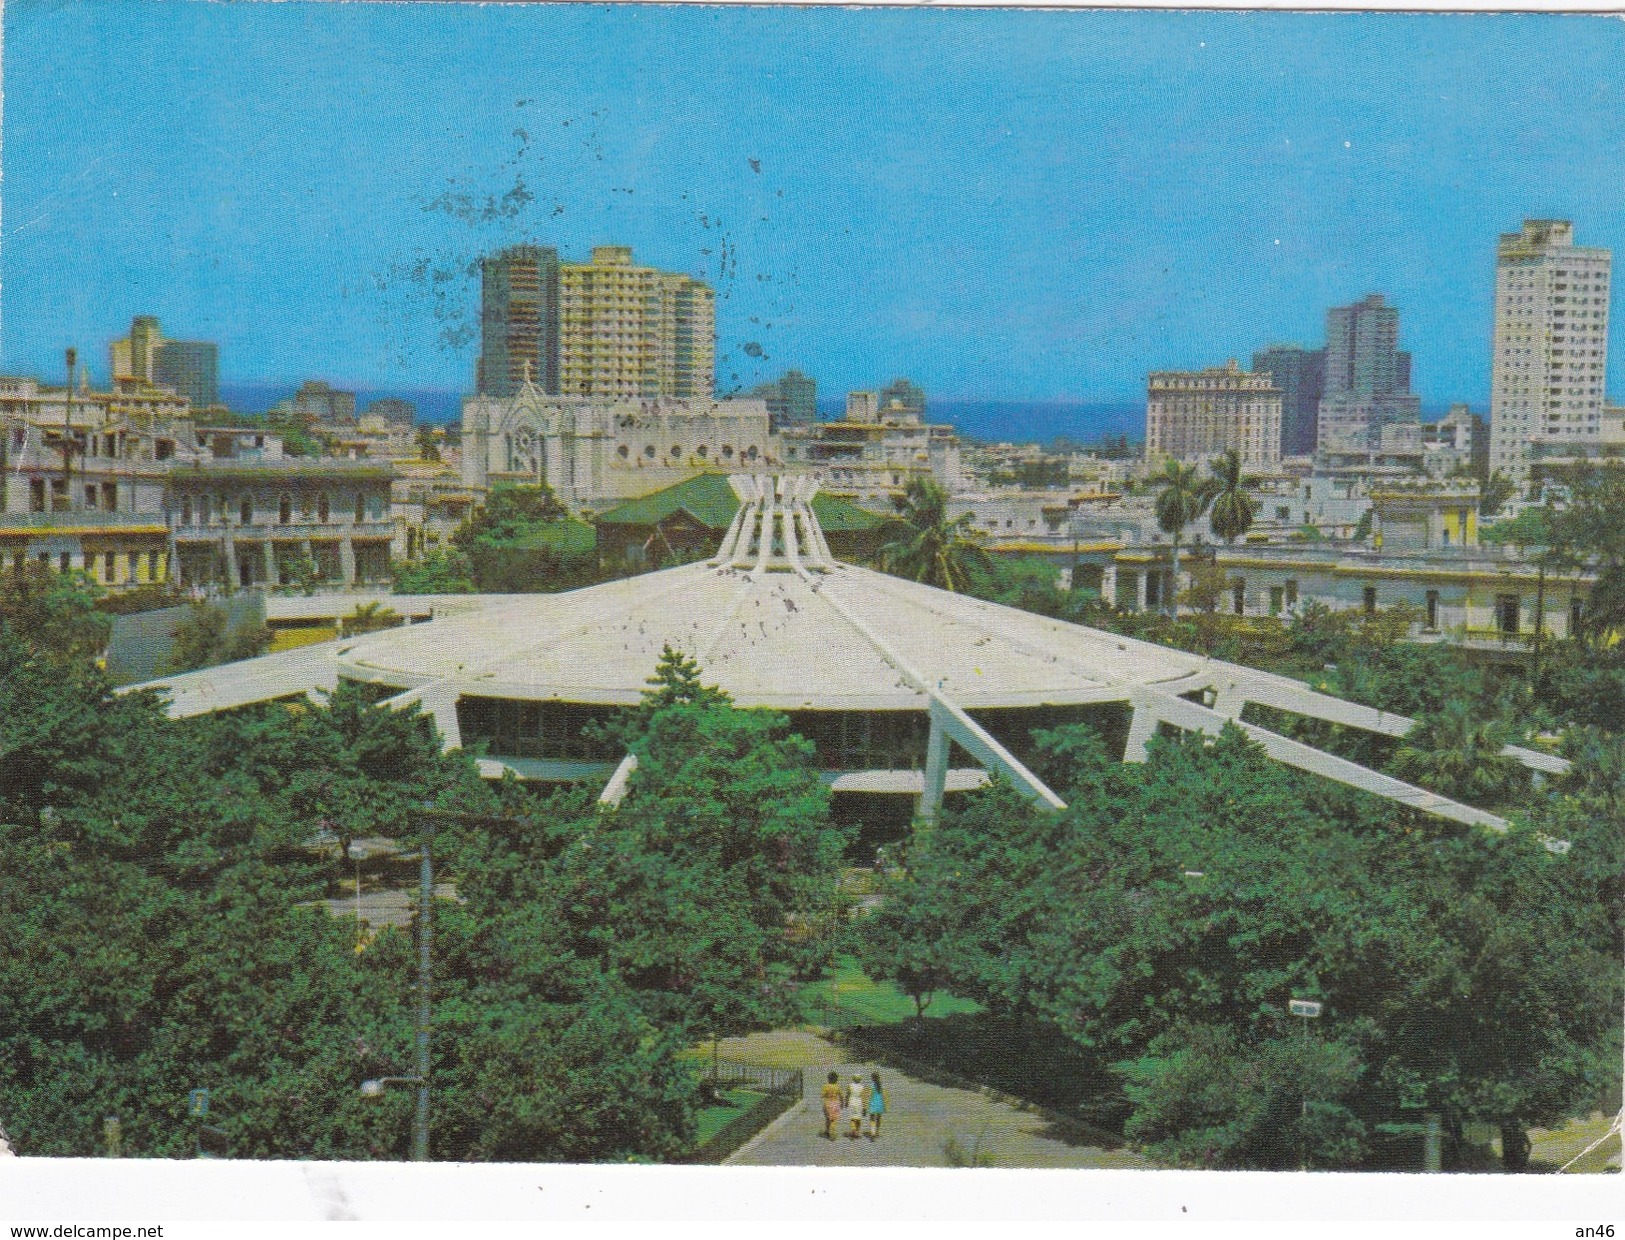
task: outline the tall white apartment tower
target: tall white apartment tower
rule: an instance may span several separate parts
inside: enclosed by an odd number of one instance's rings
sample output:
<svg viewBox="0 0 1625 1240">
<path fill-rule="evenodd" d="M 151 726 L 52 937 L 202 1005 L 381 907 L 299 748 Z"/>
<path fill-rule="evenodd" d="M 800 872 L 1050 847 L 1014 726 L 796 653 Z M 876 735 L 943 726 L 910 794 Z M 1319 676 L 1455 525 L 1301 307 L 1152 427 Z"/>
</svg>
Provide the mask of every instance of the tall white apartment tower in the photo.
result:
<svg viewBox="0 0 1625 1240">
<path fill-rule="evenodd" d="M 1575 247 L 1571 222 L 1556 220 L 1526 220 L 1520 232 L 1500 235 L 1498 250 L 1492 374 L 1490 470 L 1501 470 L 1518 483 L 1528 482 L 1532 465 L 1543 453 L 1564 454 L 1563 446 L 1598 441 L 1602 435 L 1611 254 L 1607 249 Z"/>
</svg>

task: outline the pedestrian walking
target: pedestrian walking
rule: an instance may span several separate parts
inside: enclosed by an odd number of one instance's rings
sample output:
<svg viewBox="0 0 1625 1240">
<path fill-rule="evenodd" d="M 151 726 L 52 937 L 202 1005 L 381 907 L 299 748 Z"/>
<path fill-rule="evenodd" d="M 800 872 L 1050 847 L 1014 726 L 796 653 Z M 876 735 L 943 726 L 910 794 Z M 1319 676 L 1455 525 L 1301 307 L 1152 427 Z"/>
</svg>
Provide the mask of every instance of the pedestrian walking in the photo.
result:
<svg viewBox="0 0 1625 1240">
<path fill-rule="evenodd" d="M 821 1099 L 825 1122 L 824 1135 L 826 1139 L 834 1140 L 834 1128 L 840 1117 L 842 1106 L 843 1092 L 839 1083 L 839 1074 L 831 1070 L 826 1083 L 821 1089 Z"/>
<path fill-rule="evenodd" d="M 860 1074 L 855 1074 L 847 1088 L 846 1105 L 850 1115 L 850 1124 L 849 1137 L 854 1139 L 860 1136 L 868 1099 L 868 1090 Z"/>
<path fill-rule="evenodd" d="M 872 1073 L 872 1086 L 869 1091 L 867 1105 L 867 1113 L 870 1127 L 869 1136 L 871 1140 L 877 1140 L 880 1130 L 881 1120 L 886 1110 L 886 1100 L 879 1073 Z"/>
</svg>

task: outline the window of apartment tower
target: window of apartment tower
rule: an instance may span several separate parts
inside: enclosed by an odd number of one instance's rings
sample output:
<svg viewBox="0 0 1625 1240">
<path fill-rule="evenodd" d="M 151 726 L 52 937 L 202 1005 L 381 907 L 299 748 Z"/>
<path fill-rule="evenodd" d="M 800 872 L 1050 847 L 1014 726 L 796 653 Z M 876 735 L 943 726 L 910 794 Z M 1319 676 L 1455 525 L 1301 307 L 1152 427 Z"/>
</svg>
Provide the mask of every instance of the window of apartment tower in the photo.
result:
<svg viewBox="0 0 1625 1240">
<path fill-rule="evenodd" d="M 1377 589 L 1373 586 L 1368 586 L 1363 589 L 1363 605 L 1364 613 L 1368 616 L 1374 616 L 1377 609 Z"/>
<path fill-rule="evenodd" d="M 103 583 L 111 584 L 116 581 L 116 553 L 109 551 L 104 554 L 103 561 Z"/>
<path fill-rule="evenodd" d="M 138 569 L 139 553 L 132 551 L 127 553 L 127 566 L 128 576 L 131 581 L 135 581 L 138 576 Z"/>
<path fill-rule="evenodd" d="M 245 494 L 240 498 L 239 510 L 240 522 L 245 525 L 251 524 L 253 520 L 253 504 L 251 495 Z"/>
<path fill-rule="evenodd" d="M 181 524 L 189 526 L 192 522 L 192 497 L 188 494 L 182 496 L 181 517 Z"/>
<path fill-rule="evenodd" d="M 287 495 L 283 495 L 279 497 L 278 517 L 279 523 L 285 525 L 291 523 L 292 513 L 292 505 L 291 498 Z"/>
<path fill-rule="evenodd" d="M 1296 607 L 1298 600 L 1298 582 L 1294 579 L 1288 579 L 1284 584 L 1285 603 L 1288 608 Z"/>
<path fill-rule="evenodd" d="M 330 503 L 328 495 L 324 492 L 319 496 L 317 506 L 317 520 L 322 523 L 327 523 L 330 518 Z"/>
<path fill-rule="evenodd" d="M 1438 590 L 1428 590 L 1426 594 L 1426 615 L 1425 628 L 1435 632 L 1438 628 L 1439 608 L 1440 596 Z"/>
<path fill-rule="evenodd" d="M 354 519 L 357 524 L 362 523 L 366 517 L 364 493 L 358 491 L 355 496 L 354 511 Z"/>
</svg>

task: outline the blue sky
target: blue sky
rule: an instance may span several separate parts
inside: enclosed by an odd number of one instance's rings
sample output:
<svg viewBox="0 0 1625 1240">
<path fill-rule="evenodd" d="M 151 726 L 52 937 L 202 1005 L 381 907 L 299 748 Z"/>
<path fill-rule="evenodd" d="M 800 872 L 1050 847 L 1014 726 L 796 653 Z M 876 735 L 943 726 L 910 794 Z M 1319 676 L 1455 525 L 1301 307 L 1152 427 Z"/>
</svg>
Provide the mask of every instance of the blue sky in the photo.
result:
<svg viewBox="0 0 1625 1240">
<path fill-rule="evenodd" d="M 1573 218 L 1580 243 L 1625 249 L 1625 21 L 1585 16 L 1444 16 L 257 3 L 8 0 L 5 6 L 0 367 L 55 376 L 70 342 L 105 375 L 107 344 L 137 312 L 158 314 L 169 336 L 218 340 L 225 383 L 329 380 L 391 388 L 468 388 L 477 346 L 478 282 L 468 266 L 485 249 L 527 238 L 584 259 L 593 243 L 632 244 L 640 261 L 705 277 L 718 288 L 719 384 L 749 384 L 800 366 L 830 395 L 906 373 L 939 397 L 1136 400 L 1148 369 L 1216 364 L 1277 340 L 1319 343 L 1326 309 L 1380 290 L 1399 306 L 1418 388 L 1428 402 L 1487 401 L 1495 236 L 1530 215 Z"/>
</svg>

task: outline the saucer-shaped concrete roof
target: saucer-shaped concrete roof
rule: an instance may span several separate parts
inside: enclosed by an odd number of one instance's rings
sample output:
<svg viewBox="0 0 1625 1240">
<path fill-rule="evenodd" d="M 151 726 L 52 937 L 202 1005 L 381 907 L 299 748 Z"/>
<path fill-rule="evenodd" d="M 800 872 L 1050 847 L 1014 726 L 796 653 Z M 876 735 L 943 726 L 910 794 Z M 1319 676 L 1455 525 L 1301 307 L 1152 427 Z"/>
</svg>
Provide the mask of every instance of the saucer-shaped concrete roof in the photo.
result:
<svg viewBox="0 0 1625 1240">
<path fill-rule="evenodd" d="M 923 806 L 942 791 L 948 739 L 1049 805 L 1061 802 L 965 712 L 996 708 L 1063 707 L 1122 701 L 1134 709 L 1126 759 L 1143 758 L 1147 741 L 1160 725 L 1211 733 L 1234 721 L 1278 760 L 1435 814 L 1504 829 L 1505 821 L 1243 721 L 1247 702 L 1394 736 L 1406 735 L 1413 720 L 1314 692 L 1298 681 L 949 592 L 832 559 L 814 512 L 812 479 L 734 478 L 740 506 L 713 560 L 557 594 L 457 599 L 457 613 L 432 621 L 150 682 L 169 695 L 171 715 L 186 716 L 332 688 L 342 679 L 381 685 L 394 706 L 421 703 L 452 747 L 462 744 L 456 705 L 462 697 L 609 705 L 636 705 L 665 646 L 698 660 L 705 682 L 719 686 L 740 706 L 800 711 L 920 711 L 930 713 L 933 757 L 927 757 Z M 1509 745 L 1506 752 L 1540 771 L 1566 770 L 1562 760 Z"/>
<path fill-rule="evenodd" d="M 806 578 L 792 573 L 753 574 L 727 566 L 694 564 L 560 594 L 532 596 L 453 619 L 373 634 L 338 646 L 330 656 L 337 676 L 407 689 L 451 678 L 479 696 L 628 705 L 637 703 L 665 645 L 699 660 L 705 680 L 725 690 L 738 705 L 820 710 L 926 709 L 926 686 L 933 686 L 967 709 L 1125 701 L 1132 686 L 1153 685 L 1177 692 L 1205 687 L 1203 658 L 845 565 Z"/>
</svg>

